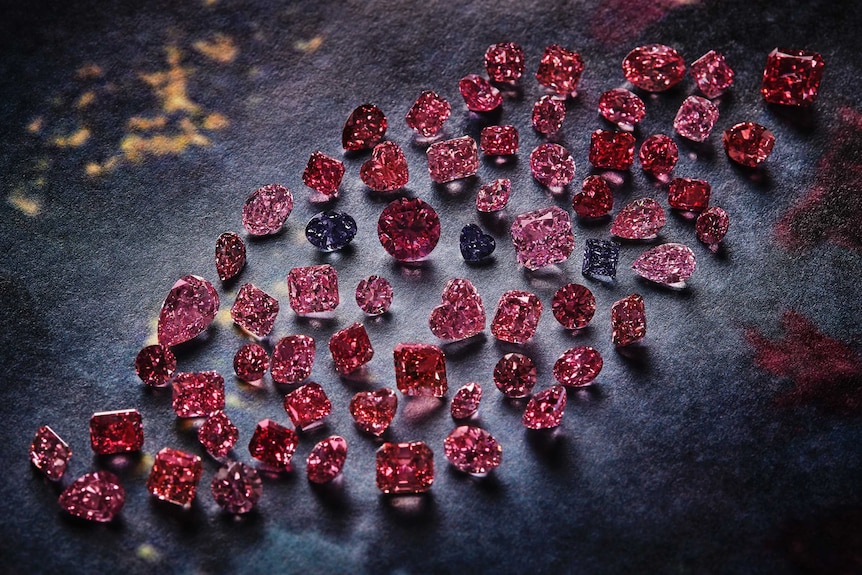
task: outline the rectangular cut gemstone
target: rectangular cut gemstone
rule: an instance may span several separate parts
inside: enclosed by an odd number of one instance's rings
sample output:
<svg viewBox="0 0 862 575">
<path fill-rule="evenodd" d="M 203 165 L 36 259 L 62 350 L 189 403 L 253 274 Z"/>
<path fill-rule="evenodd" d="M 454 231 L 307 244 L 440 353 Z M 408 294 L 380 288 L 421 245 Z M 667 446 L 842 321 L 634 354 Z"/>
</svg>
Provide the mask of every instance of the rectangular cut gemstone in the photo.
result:
<svg viewBox="0 0 862 575">
<path fill-rule="evenodd" d="M 204 371 L 206 372 L 184 373 L 177 374 L 173 382 L 172 406 L 178 417 L 186 418 L 203 417 L 208 416 L 217 411 L 223 410 L 225 406 L 224 379 L 221 375 L 214 371 Z"/>
<path fill-rule="evenodd" d="M 148 491 L 154 496 L 161 500 L 183 506 L 190 506 L 193 499 L 202 474 L 202 462 L 199 456 L 168 448 L 164 448 L 156 456 L 147 484 Z"/>
<path fill-rule="evenodd" d="M 341 374 L 346 375 L 366 364 L 372 359 L 374 352 L 365 327 L 359 323 L 355 323 L 335 333 L 329 341 L 329 348 L 337 371 Z"/>
<path fill-rule="evenodd" d="M 516 127 L 509 125 L 501 126 L 491 125 L 482 129 L 480 137 L 480 143 L 483 154 L 488 155 L 510 156 L 516 154 L 519 148 L 519 134 Z"/>
<path fill-rule="evenodd" d="M 646 334 L 646 318 L 644 300 L 639 294 L 632 294 L 614 303 L 611 310 L 612 342 L 618 346 L 626 346 L 642 339 Z"/>
<path fill-rule="evenodd" d="M 703 180 L 684 178 L 675 178 L 670 183 L 668 189 L 668 204 L 673 208 L 685 211 L 694 212 L 703 212 L 708 206 L 711 193 L 711 187 L 709 183 Z"/>
<path fill-rule="evenodd" d="M 90 438 L 93 451 L 98 455 L 132 452 L 140 451 L 144 441 L 142 419 L 141 413 L 134 409 L 95 413 L 90 420 Z"/>
<path fill-rule="evenodd" d="M 478 172 L 478 152 L 475 140 L 468 136 L 458 138 L 436 143 L 430 146 L 426 152 L 429 172 L 432 180 L 437 183 L 444 183 L 473 176 Z"/>
<path fill-rule="evenodd" d="M 386 494 L 413 494 L 427 492 L 430 488 L 434 479 L 433 451 L 424 442 L 396 443 L 386 442 L 378 450 L 376 458 L 376 482 L 379 489 Z"/>
<path fill-rule="evenodd" d="M 761 92 L 767 102 L 784 105 L 803 106 L 811 104 L 817 96 L 824 66 L 824 62 L 822 56 L 816 52 L 806 51 L 785 50 L 776 48 L 768 55 L 762 81 Z"/>
<path fill-rule="evenodd" d="M 334 310 L 339 304 L 338 282 L 337 273 L 334 267 L 326 264 L 317 266 L 299 267 L 291 269 L 287 277 L 290 307 L 299 315 L 328 312 Z"/>
<path fill-rule="evenodd" d="M 65 472 L 68 462 L 72 455 L 72 451 L 64 440 L 53 430 L 48 425 L 40 427 L 36 433 L 29 452 L 32 464 L 49 478 L 54 481 L 61 479 Z"/>
<path fill-rule="evenodd" d="M 516 217 L 510 230 L 518 261 L 522 265 L 533 270 L 564 261 L 569 257 L 575 246 L 570 216 L 566 211 L 556 206 L 552 206 L 521 214 Z"/>
<path fill-rule="evenodd" d="M 425 396 L 442 397 L 448 389 L 444 352 L 438 347 L 430 344 L 414 343 L 403 343 L 397 345 L 393 351 L 396 382 L 397 387 L 405 396 Z"/>
</svg>

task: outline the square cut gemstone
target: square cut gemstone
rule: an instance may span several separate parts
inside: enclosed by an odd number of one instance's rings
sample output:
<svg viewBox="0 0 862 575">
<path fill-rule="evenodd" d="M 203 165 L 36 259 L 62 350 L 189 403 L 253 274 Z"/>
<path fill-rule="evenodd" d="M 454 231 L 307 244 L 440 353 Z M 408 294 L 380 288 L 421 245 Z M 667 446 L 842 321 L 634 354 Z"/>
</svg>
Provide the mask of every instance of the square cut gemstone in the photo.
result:
<svg viewBox="0 0 862 575">
<path fill-rule="evenodd" d="M 258 337 L 263 337 L 269 334 L 272 330 L 279 311 L 279 304 L 277 300 L 252 284 L 248 283 L 242 286 L 230 311 L 233 321 L 243 329 Z"/>
<path fill-rule="evenodd" d="M 711 50 L 690 65 L 690 73 L 702 93 L 708 98 L 716 98 L 732 85 L 735 76 L 734 72 L 727 63 L 725 57 L 721 53 Z"/>
<path fill-rule="evenodd" d="M 444 351 L 438 347 L 430 344 L 416 343 L 401 343 L 396 346 L 393 353 L 396 383 L 398 389 L 406 396 L 425 396 L 442 397 L 448 389 Z"/>
<path fill-rule="evenodd" d="M 825 63 L 821 55 L 815 52 L 802 50 L 788 50 L 776 48 L 768 55 L 762 81 L 761 92 L 767 102 L 784 105 L 803 106 L 811 104 L 817 96 Z"/>
<path fill-rule="evenodd" d="M 708 138 L 719 116 L 719 110 L 712 102 L 699 96 L 689 96 L 680 106 L 673 123 L 675 131 L 680 135 L 695 142 L 703 142 Z"/>
<path fill-rule="evenodd" d="M 553 44 L 546 47 L 536 73 L 536 78 L 539 84 L 552 90 L 560 96 L 574 96 L 582 73 L 584 69 L 584 63 L 582 57 L 576 52 L 567 49 L 557 44 Z"/>
<path fill-rule="evenodd" d="M 598 168 L 625 171 L 630 168 L 634 160 L 635 138 L 631 133 L 606 130 L 597 130 L 592 133 L 589 154 L 589 161 L 594 167 Z"/>
<path fill-rule="evenodd" d="M 585 248 L 582 269 L 582 275 L 605 281 L 610 281 L 615 279 L 620 247 L 618 243 L 609 240 L 587 239 Z"/>
<path fill-rule="evenodd" d="M 345 375 L 351 373 L 367 363 L 372 359 L 374 351 L 364 325 L 355 323 L 337 332 L 330 338 L 329 347 L 336 369 L 340 374 Z"/>
<path fill-rule="evenodd" d="M 142 420 L 141 414 L 135 409 L 128 409 L 106 412 L 95 413 L 90 420 L 90 438 L 93 451 L 100 455 L 140 451 L 144 440 Z"/>
<path fill-rule="evenodd" d="M 32 464 L 50 479 L 56 481 L 62 478 L 72 455 L 72 451 L 66 442 L 48 426 L 41 426 L 37 431 L 31 445 L 29 453 Z"/>
<path fill-rule="evenodd" d="M 397 443 L 386 442 L 377 450 L 376 461 L 376 485 L 384 494 L 415 494 L 425 492 L 429 490 L 434 480 L 434 474 L 433 451 L 423 442 Z"/>
<path fill-rule="evenodd" d="M 534 294 L 526 291 L 516 290 L 504 292 L 499 300 L 491 327 L 492 334 L 498 339 L 512 343 L 521 344 L 531 339 L 535 333 L 541 316 L 543 306 L 540 299 Z"/>
<path fill-rule="evenodd" d="M 331 197 L 336 195 L 345 172 L 345 167 L 342 162 L 318 151 L 311 154 L 302 176 L 304 184 L 318 193 L 327 197 Z"/>
<path fill-rule="evenodd" d="M 444 183 L 473 176 L 478 172 L 478 153 L 475 140 L 468 135 L 458 138 L 436 143 L 430 146 L 426 152 L 430 177 L 435 183 Z"/>
<path fill-rule="evenodd" d="M 170 448 L 164 448 L 157 454 L 147 482 L 147 489 L 154 496 L 161 500 L 187 507 L 191 505 L 194 496 L 203 471 L 201 457 Z"/>
<path fill-rule="evenodd" d="M 278 341 L 274 348 L 270 367 L 272 378 L 276 383 L 287 384 L 297 383 L 309 377 L 313 367 L 316 349 L 316 344 L 312 337 L 301 334 L 287 336 Z"/>
<path fill-rule="evenodd" d="M 177 416 L 183 418 L 206 417 L 217 411 L 223 410 L 225 406 L 224 378 L 215 371 L 203 371 L 205 372 L 183 373 L 177 374 L 173 383 L 172 405 Z"/>
<path fill-rule="evenodd" d="M 328 264 L 314 266 L 292 268 L 287 277 L 290 307 L 299 315 L 328 312 L 334 310 L 339 304 L 337 270 Z"/>
<path fill-rule="evenodd" d="M 314 382 L 309 382 L 292 391 L 285 396 L 283 405 L 293 424 L 300 429 L 307 429 L 319 423 L 331 413 L 332 405 L 321 385 Z"/>
<path fill-rule="evenodd" d="M 249 451 L 252 457 L 262 462 L 271 469 L 277 471 L 287 471 L 290 467 L 290 463 L 296 448 L 298 441 L 297 435 L 294 431 L 271 420 L 267 419 L 260 421 L 257 425 L 249 444 Z"/>
<path fill-rule="evenodd" d="M 612 341 L 617 346 L 626 346 L 642 339 L 646 334 L 646 318 L 644 300 L 639 294 L 632 294 L 612 304 L 611 313 Z"/>
<path fill-rule="evenodd" d="M 519 264 L 533 270 L 564 261 L 569 257 L 575 245 L 571 222 L 568 212 L 556 206 L 552 206 L 521 214 L 515 218 L 510 231 Z"/>
<path fill-rule="evenodd" d="M 511 125 L 502 125 L 504 126 L 491 125 L 482 129 L 480 137 L 480 144 L 483 154 L 488 155 L 508 156 L 516 154 L 519 148 L 519 134 L 517 128 Z"/>
</svg>

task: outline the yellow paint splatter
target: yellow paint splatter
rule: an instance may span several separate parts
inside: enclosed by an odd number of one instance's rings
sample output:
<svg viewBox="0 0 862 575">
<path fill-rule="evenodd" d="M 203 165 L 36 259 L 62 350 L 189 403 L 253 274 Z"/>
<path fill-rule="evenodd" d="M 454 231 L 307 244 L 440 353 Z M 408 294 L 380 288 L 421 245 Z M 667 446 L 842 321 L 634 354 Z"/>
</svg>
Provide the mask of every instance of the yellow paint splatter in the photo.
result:
<svg viewBox="0 0 862 575">
<path fill-rule="evenodd" d="M 200 53 L 210 59 L 219 63 L 226 64 L 234 61 L 239 51 L 232 38 L 226 35 L 219 33 L 214 36 L 212 40 L 199 40 L 193 44 L 193 48 Z"/>
<path fill-rule="evenodd" d="M 24 214 L 31 217 L 36 217 L 41 213 L 42 209 L 41 201 L 35 198 L 29 197 L 19 190 L 11 192 L 7 199 L 8 203 Z"/>
<path fill-rule="evenodd" d="M 100 176 L 113 170 L 118 165 L 121 158 L 120 156 L 112 156 L 102 163 L 94 162 L 89 162 L 85 167 L 85 174 L 92 177 Z"/>
<path fill-rule="evenodd" d="M 89 129 L 85 127 L 82 127 L 72 134 L 68 136 L 57 136 L 51 141 L 55 146 L 63 148 L 76 148 L 84 145 L 89 140 L 91 133 Z"/>
<path fill-rule="evenodd" d="M 232 318 L 229 309 L 222 307 L 217 313 L 214 319 L 214 323 L 221 327 L 229 327 L 232 323 Z"/>
<path fill-rule="evenodd" d="M 233 393 L 227 393 L 225 399 L 225 405 L 232 408 L 237 409 L 245 409 L 246 405 L 242 398 L 237 395 Z"/>
<path fill-rule="evenodd" d="M 200 107 L 187 96 L 187 85 L 189 69 L 180 65 L 182 55 L 179 49 L 171 45 L 167 49 L 167 58 L 169 69 L 165 71 L 146 74 L 141 74 L 141 79 L 152 87 L 157 96 L 162 100 L 162 108 L 165 113 L 180 112 L 197 113 Z"/>
<path fill-rule="evenodd" d="M 127 123 L 129 130 L 145 130 L 162 129 L 166 127 L 167 123 L 167 117 L 163 115 L 161 115 L 151 118 L 138 116 L 134 116 L 129 119 Z"/>
<path fill-rule="evenodd" d="M 219 113 L 213 113 L 206 116 L 203 121 L 202 128 L 209 130 L 219 130 L 227 128 L 229 124 L 229 120 L 223 115 Z"/>
<path fill-rule="evenodd" d="M 312 53 L 319 49 L 323 43 L 323 37 L 319 35 L 307 40 L 299 40 L 294 43 L 294 48 L 299 51 L 307 54 Z"/>
<path fill-rule="evenodd" d="M 89 63 L 80 67 L 76 72 L 76 76 L 81 79 L 89 79 L 98 78 L 102 76 L 103 72 L 101 68 L 97 65 L 93 63 Z"/>
<path fill-rule="evenodd" d="M 153 563 L 157 562 L 161 560 L 161 553 L 152 545 L 148 543 L 140 544 L 136 551 L 136 556 L 141 559 L 148 562 Z"/>
<path fill-rule="evenodd" d="M 137 134 L 128 134 L 121 139 L 120 148 L 125 159 L 135 163 L 140 162 L 148 156 L 180 155 L 190 146 L 206 146 L 210 144 L 210 140 L 199 132 L 193 123 L 187 117 L 179 122 L 180 133 L 166 134 L 159 133 L 151 136 L 144 136 Z"/>
<path fill-rule="evenodd" d="M 27 131 L 34 134 L 40 132 L 44 125 L 44 119 L 42 116 L 38 116 L 31 121 L 26 127 Z"/>
<path fill-rule="evenodd" d="M 78 99 L 75 104 L 75 107 L 81 109 L 86 107 L 90 105 L 95 102 L 96 98 L 96 94 L 91 89 L 90 91 L 84 92 Z"/>
</svg>

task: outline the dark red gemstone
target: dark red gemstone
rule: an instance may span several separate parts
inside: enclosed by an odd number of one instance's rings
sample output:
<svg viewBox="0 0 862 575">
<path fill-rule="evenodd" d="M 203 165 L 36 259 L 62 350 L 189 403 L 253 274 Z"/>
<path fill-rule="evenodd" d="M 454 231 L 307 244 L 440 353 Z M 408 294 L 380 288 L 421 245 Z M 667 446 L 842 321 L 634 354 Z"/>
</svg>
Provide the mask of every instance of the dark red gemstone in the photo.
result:
<svg viewBox="0 0 862 575">
<path fill-rule="evenodd" d="M 351 151 L 370 149 L 383 140 L 389 124 L 384 114 L 377 106 L 370 104 L 363 104 L 354 109 L 345 124 L 342 135 L 342 144 L 345 149 Z"/>
<path fill-rule="evenodd" d="M 628 170 L 632 165 L 634 158 L 635 139 L 632 134 L 625 132 L 618 132 L 603 130 L 598 130 L 592 133 L 589 154 L 589 162 L 597 168 L 617 170 Z"/>
<path fill-rule="evenodd" d="M 583 183 L 582 187 L 582 191 L 574 195 L 572 201 L 572 205 L 573 209 L 578 216 L 584 218 L 595 218 L 604 216 L 610 213 L 613 207 L 613 196 L 609 184 L 600 176 L 593 175 L 586 178 Z"/>
</svg>

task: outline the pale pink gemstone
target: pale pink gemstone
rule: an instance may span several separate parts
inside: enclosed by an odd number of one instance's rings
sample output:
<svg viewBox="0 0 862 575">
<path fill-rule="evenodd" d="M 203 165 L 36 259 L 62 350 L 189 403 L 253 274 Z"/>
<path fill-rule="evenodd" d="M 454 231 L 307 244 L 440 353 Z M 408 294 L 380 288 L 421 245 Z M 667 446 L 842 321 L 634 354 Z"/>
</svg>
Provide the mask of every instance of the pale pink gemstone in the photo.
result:
<svg viewBox="0 0 862 575">
<path fill-rule="evenodd" d="M 641 122 L 645 116 L 646 110 L 644 102 L 636 95 L 630 91 L 622 88 L 617 88 L 605 92 L 600 96 L 598 107 L 599 113 L 608 121 L 617 125 L 621 130 L 632 131 L 635 125 Z"/>
<path fill-rule="evenodd" d="M 158 322 L 158 339 L 161 344 L 167 346 L 173 346 L 190 340 L 205 330 L 213 320 L 219 308 L 219 297 L 211 283 L 199 276 L 187 275 L 178 280 L 171 289 L 162 306 Z"/>
<path fill-rule="evenodd" d="M 288 274 L 287 279 L 290 307 L 299 315 L 328 312 L 334 310 L 339 304 L 338 279 L 336 269 L 328 264 L 312 266 L 292 268 Z"/>
<path fill-rule="evenodd" d="M 262 493 L 262 481 L 258 472 L 254 468 L 240 462 L 233 462 L 228 465 L 219 469 L 214 476 L 211 485 L 211 491 L 214 499 L 219 506 L 229 513 L 238 514 L 244 514 L 252 510 L 257 503 Z"/>
<path fill-rule="evenodd" d="M 279 311 L 279 304 L 277 300 L 259 288 L 249 283 L 242 286 L 230 311 L 231 317 L 236 324 L 250 333 L 258 337 L 263 337 L 269 334 L 272 330 Z"/>
<path fill-rule="evenodd" d="M 681 105 L 674 120 L 674 128 L 679 135 L 696 142 L 701 142 L 707 139 L 711 132 L 713 127 L 719 116 L 718 108 L 707 99 L 697 96 L 689 96 Z"/>
<path fill-rule="evenodd" d="M 482 397 L 483 392 L 479 383 L 471 382 L 458 389 L 453 397 L 450 407 L 450 411 L 453 418 L 458 419 L 463 419 L 473 416 L 478 410 Z"/>
<path fill-rule="evenodd" d="M 544 95 L 536 103 L 533 108 L 531 120 L 534 128 L 537 132 L 547 135 L 556 133 L 561 127 L 565 119 L 566 113 L 565 103 L 548 95 Z"/>
<path fill-rule="evenodd" d="M 273 380 L 277 383 L 288 384 L 300 382 L 310 376 L 314 362 L 316 345 L 313 338 L 306 335 L 299 334 L 287 336 L 278 341 L 273 350 L 270 370 Z"/>
<path fill-rule="evenodd" d="M 72 455 L 72 451 L 66 442 L 48 426 L 41 426 L 37 431 L 30 447 L 29 453 L 31 463 L 51 480 L 56 481 L 62 478 L 66 470 L 68 462 Z"/>
<path fill-rule="evenodd" d="M 97 471 L 83 475 L 65 489 L 59 497 L 59 504 L 65 511 L 74 516 L 87 520 L 97 522 L 109 522 L 121 511 L 125 502 L 125 491 L 118 479 L 113 473 L 106 471 Z"/>
<path fill-rule="evenodd" d="M 664 210 L 656 201 L 649 198 L 643 198 L 634 201 L 625 206 L 615 218 L 611 227 L 611 234 L 624 239 L 649 239 L 655 237 L 664 226 L 666 222 L 666 216 Z"/>
<path fill-rule="evenodd" d="M 601 354 L 593 348 L 588 346 L 580 346 L 565 351 L 557 360 L 553 368 L 554 377 L 560 384 L 577 387 L 589 385 L 597 377 L 603 366 L 603 360 Z"/>
<path fill-rule="evenodd" d="M 436 337 L 445 340 L 460 340 L 476 335 L 485 329 L 486 317 L 485 309 L 480 295 L 475 287 L 468 279 L 453 278 L 447 282 L 442 294 L 442 303 L 433 309 L 429 317 L 429 328 Z"/>
<path fill-rule="evenodd" d="M 531 358 L 525 355 L 516 353 L 510 353 L 503 356 L 496 364 L 493 373 L 493 379 L 496 386 L 505 396 L 513 398 L 527 397 L 535 385 L 537 377 L 537 372 L 535 364 Z"/>
<path fill-rule="evenodd" d="M 510 232 L 517 256 L 518 263 L 533 270 L 564 261 L 568 258 L 574 249 L 575 245 L 570 216 L 566 211 L 556 206 L 552 206 L 521 214 L 516 217 L 511 227 Z"/>
<path fill-rule="evenodd" d="M 389 281 L 379 276 L 373 275 L 360 281 L 357 286 L 355 292 L 355 299 L 358 306 L 367 314 L 373 316 L 380 315 L 387 312 L 392 302 L 393 294 L 393 289 Z"/>
<path fill-rule="evenodd" d="M 331 403 L 322 387 L 314 382 L 309 382 L 292 391 L 285 396 L 283 405 L 293 424 L 299 429 L 306 429 L 316 426 L 331 413 L 332 407 Z"/>
<path fill-rule="evenodd" d="M 694 273 L 696 266 L 696 259 L 692 250 L 683 244 L 673 243 L 668 243 L 654 247 L 638 257 L 632 265 L 632 269 L 641 276 L 651 281 L 673 287 L 682 287 L 687 279 Z"/>
<path fill-rule="evenodd" d="M 478 172 L 478 151 L 476 141 L 468 135 L 432 144 L 426 152 L 428 167 L 431 179 L 437 183 L 444 183 L 473 176 Z"/>
<path fill-rule="evenodd" d="M 249 196 L 244 205 L 242 216 L 242 223 L 246 230 L 253 236 L 271 235 L 279 231 L 289 216 L 293 208 L 293 199 L 292 192 L 287 188 L 278 184 L 270 184 L 258 189 Z"/>
<path fill-rule="evenodd" d="M 550 388 L 535 394 L 531 397 L 525 409 L 522 420 L 524 425 L 530 429 L 547 429 L 559 426 L 563 417 L 567 400 L 566 389 L 561 385 L 555 385 Z"/>
<path fill-rule="evenodd" d="M 423 442 L 397 443 L 386 442 L 377 450 L 376 461 L 376 485 L 384 494 L 412 494 L 425 492 L 429 490 L 434 480 L 433 451 Z"/>
<path fill-rule="evenodd" d="M 529 341 L 535 333 L 542 311 L 542 303 L 536 295 L 526 291 L 512 290 L 502 294 L 498 303 L 491 327 L 492 334 L 499 340 L 520 344 Z"/>
<path fill-rule="evenodd" d="M 710 98 L 716 98 L 732 85 L 735 76 L 734 72 L 727 63 L 725 57 L 721 53 L 711 50 L 690 65 L 690 74 L 697 84 L 700 91 Z"/>
<path fill-rule="evenodd" d="M 476 203 L 477 210 L 481 212 L 493 212 L 501 210 L 505 208 L 510 198 L 511 182 L 508 178 L 501 178 L 485 184 L 481 186 L 477 194 Z"/>
<path fill-rule="evenodd" d="M 327 483 L 331 481 L 341 474 L 347 456 L 348 448 L 346 440 L 338 435 L 327 438 L 317 443 L 308 455 L 306 470 L 309 481 L 320 484 Z"/>
<path fill-rule="evenodd" d="M 530 159 L 530 166 L 533 177 L 540 183 L 552 190 L 560 190 L 570 183 L 575 173 L 575 164 L 573 159 L 566 149 L 558 144 L 546 143 L 540 145 L 531 152 Z"/>
<path fill-rule="evenodd" d="M 476 475 L 484 475 L 501 465 L 502 446 L 490 433 L 478 427 L 465 425 L 456 428 L 444 439 L 444 454 L 451 464 L 463 472 Z"/>
</svg>

